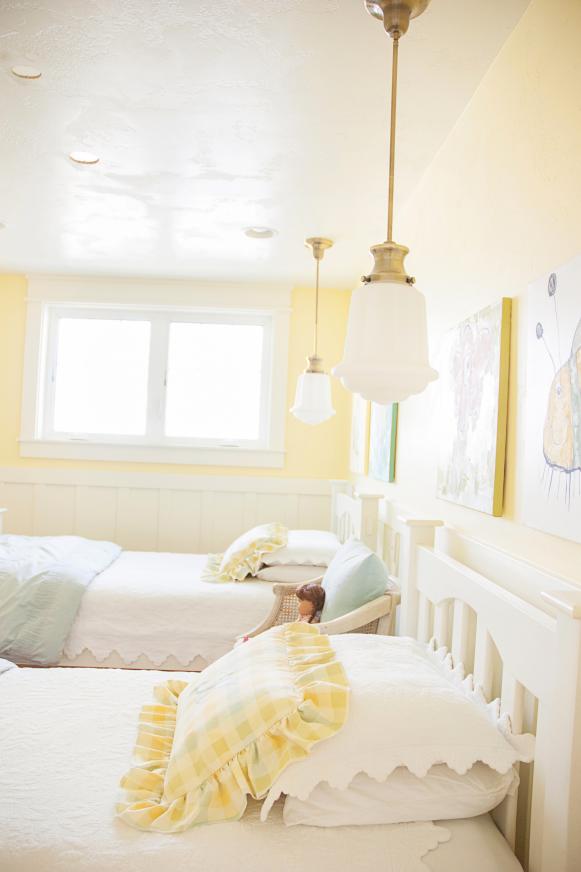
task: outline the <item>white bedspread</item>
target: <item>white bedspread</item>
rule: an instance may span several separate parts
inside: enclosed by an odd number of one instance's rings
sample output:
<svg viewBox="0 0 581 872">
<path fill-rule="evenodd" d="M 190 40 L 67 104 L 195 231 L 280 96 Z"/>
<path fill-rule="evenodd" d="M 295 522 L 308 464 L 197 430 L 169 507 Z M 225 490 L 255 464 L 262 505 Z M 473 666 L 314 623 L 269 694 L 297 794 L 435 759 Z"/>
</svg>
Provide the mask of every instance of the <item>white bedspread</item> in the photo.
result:
<svg viewBox="0 0 581 872">
<path fill-rule="evenodd" d="M 469 872 L 516 872 L 520 869 L 489 817 L 445 823 L 445 828 L 428 824 L 341 828 L 341 832 L 302 827 L 286 828 L 281 822 L 279 805 L 265 824 L 259 823 L 257 804 L 253 803 L 241 822 L 203 826 L 175 836 L 135 831 L 113 818 L 119 778 L 128 767 L 141 705 L 150 701 L 152 685 L 168 677 L 162 673 L 77 669 L 22 669 L 0 674 L 0 869 L 5 872 L 184 872 L 295 872 L 299 869 L 314 869 L 323 872 Z M 451 840 L 437 847 L 448 831 L 452 833 Z"/>
<path fill-rule="evenodd" d="M 201 668 L 230 650 L 237 636 L 252 628 L 268 615 L 273 603 L 272 585 L 265 581 L 217 584 L 200 581 L 200 574 L 207 560 L 207 555 L 143 552 L 123 552 L 113 564 L 96 578 L 85 592 L 72 629 L 65 645 L 63 664 L 71 665 L 87 651 L 97 662 L 104 661 L 113 653 L 119 655 L 122 665 L 130 665 L 144 655 L 153 667 Z"/>
</svg>

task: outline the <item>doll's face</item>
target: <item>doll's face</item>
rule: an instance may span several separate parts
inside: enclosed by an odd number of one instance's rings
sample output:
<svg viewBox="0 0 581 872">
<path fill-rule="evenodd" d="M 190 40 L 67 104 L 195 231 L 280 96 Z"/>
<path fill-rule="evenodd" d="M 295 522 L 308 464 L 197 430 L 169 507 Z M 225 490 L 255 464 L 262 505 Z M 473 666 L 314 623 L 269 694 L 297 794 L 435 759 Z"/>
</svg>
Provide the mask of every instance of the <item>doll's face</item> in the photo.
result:
<svg viewBox="0 0 581 872">
<path fill-rule="evenodd" d="M 298 609 L 300 616 L 311 616 L 314 612 L 315 608 L 314 604 L 306 600 L 299 600 Z"/>
</svg>

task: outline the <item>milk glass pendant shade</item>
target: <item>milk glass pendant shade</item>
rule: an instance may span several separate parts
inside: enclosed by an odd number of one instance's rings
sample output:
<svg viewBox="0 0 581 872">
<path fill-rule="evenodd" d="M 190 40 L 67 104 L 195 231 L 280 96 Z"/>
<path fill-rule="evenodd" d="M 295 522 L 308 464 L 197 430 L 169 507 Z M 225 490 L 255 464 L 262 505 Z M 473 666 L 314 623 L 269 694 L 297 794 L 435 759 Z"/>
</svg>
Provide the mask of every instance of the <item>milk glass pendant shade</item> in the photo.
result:
<svg viewBox="0 0 581 872">
<path fill-rule="evenodd" d="M 342 362 L 335 367 L 333 372 L 349 391 L 381 404 L 404 401 L 408 396 L 422 392 L 429 382 L 437 378 L 437 372 L 429 366 L 425 300 L 423 295 L 411 285 L 385 281 L 362 284 L 353 292 L 351 302 Z"/>
<path fill-rule="evenodd" d="M 424 390 L 430 382 L 437 378 L 437 373 L 429 363 L 425 297 L 413 286 L 415 281 L 405 273 L 404 260 L 409 250 L 393 241 L 393 209 L 398 50 L 400 37 L 408 30 L 410 19 L 424 11 L 430 0 L 364 0 L 369 13 L 382 21 L 393 43 L 389 183 L 387 241 L 371 248 L 375 261 L 373 271 L 352 294 L 343 358 L 333 371 L 347 389 L 381 405 L 401 401 Z"/>
<path fill-rule="evenodd" d="M 335 413 L 332 403 L 330 378 L 327 373 L 307 370 L 298 377 L 294 405 L 291 410 L 292 414 L 299 420 L 310 425 L 316 425 L 332 417 Z"/>
<path fill-rule="evenodd" d="M 324 238 L 309 238 L 305 244 L 311 248 L 316 261 L 315 327 L 314 334 L 314 354 L 308 357 L 308 368 L 298 377 L 294 404 L 290 411 L 299 420 L 306 424 L 318 425 L 336 414 L 332 404 L 330 376 L 324 372 L 322 359 L 317 355 L 318 336 L 319 265 L 326 249 L 332 246 L 332 241 Z"/>
</svg>

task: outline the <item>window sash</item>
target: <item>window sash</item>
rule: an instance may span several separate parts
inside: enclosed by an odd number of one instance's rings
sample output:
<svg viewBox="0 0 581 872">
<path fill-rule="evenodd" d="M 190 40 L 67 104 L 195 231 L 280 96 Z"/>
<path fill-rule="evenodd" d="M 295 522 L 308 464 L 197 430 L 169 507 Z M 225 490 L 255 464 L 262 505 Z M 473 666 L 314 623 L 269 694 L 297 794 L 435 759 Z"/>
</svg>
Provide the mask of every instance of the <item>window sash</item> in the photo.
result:
<svg viewBox="0 0 581 872">
<path fill-rule="evenodd" d="M 41 378 L 42 392 L 37 408 L 42 440 L 109 445 L 142 445 L 172 447 L 268 449 L 271 424 L 271 397 L 273 358 L 273 316 L 269 313 L 244 310 L 211 311 L 207 310 L 192 311 L 167 309 L 159 310 L 117 307 L 48 306 L 41 363 L 44 359 L 44 371 Z M 263 328 L 262 364 L 260 392 L 260 426 L 258 439 L 204 439 L 167 437 L 164 432 L 170 324 L 178 322 L 245 325 L 259 326 Z M 146 422 L 145 436 L 85 433 L 81 434 L 56 432 L 53 425 L 54 417 L 59 321 L 64 318 L 70 319 L 129 320 L 148 321 L 151 325 Z"/>
</svg>

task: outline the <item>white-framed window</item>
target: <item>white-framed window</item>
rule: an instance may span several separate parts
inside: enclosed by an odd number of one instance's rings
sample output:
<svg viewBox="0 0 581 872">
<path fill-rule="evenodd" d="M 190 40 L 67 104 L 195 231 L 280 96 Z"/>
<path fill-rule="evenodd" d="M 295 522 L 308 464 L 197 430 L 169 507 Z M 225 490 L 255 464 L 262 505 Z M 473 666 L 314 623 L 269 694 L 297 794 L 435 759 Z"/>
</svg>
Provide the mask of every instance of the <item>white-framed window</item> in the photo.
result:
<svg viewBox="0 0 581 872">
<path fill-rule="evenodd" d="M 220 465 L 283 466 L 283 439 L 286 408 L 286 361 L 288 341 L 288 314 L 278 310 L 109 304 L 65 303 L 37 300 L 29 303 L 21 449 L 23 456 L 64 457 Z"/>
</svg>

